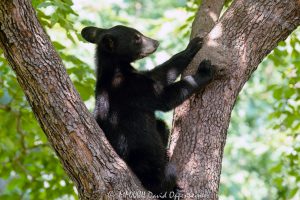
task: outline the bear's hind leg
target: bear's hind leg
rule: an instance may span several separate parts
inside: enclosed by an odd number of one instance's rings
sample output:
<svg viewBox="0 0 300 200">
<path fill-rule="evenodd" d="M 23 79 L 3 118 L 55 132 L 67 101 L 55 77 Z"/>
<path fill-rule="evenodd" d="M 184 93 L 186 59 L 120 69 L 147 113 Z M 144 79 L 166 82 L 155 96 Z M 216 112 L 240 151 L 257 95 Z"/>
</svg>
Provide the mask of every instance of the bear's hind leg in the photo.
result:
<svg viewBox="0 0 300 200">
<path fill-rule="evenodd" d="M 169 135 L 170 133 L 169 129 L 164 121 L 160 119 L 156 119 L 156 128 L 161 137 L 164 147 L 167 148 L 169 139 Z"/>
</svg>

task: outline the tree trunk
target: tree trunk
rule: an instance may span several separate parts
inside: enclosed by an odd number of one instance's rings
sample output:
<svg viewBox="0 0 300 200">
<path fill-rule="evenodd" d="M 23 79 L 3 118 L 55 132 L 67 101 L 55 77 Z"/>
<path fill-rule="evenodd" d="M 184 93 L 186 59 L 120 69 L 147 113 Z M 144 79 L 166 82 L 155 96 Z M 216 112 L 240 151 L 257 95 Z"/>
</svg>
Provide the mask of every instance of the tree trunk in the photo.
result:
<svg viewBox="0 0 300 200">
<path fill-rule="evenodd" d="M 62 163 L 64 168 L 77 187 L 81 199 L 102 199 L 104 195 L 111 191 L 115 192 L 122 191 L 126 192 L 139 191 L 144 191 L 139 182 L 132 174 L 124 163 L 117 155 L 107 141 L 103 133 L 89 111 L 85 106 L 79 96 L 66 72 L 61 60 L 51 44 L 49 38 L 38 22 L 36 15 L 29 0 L 0 0 L 0 46 L 4 51 L 6 57 L 16 74 L 19 83 L 24 91 L 36 117 L 45 133 L 49 141 Z"/>
<path fill-rule="evenodd" d="M 181 182 L 185 189 L 187 194 L 193 193 L 199 195 L 199 199 L 216 199 L 218 189 L 223 149 L 231 111 L 238 93 L 260 61 L 274 48 L 279 41 L 287 37 L 299 24 L 300 18 L 300 2 L 296 0 L 236 0 L 231 7 L 213 29 L 206 38 L 204 46 L 191 65 L 191 69 L 185 73 L 191 73 L 205 56 L 218 66 L 218 74 L 216 79 L 200 94 L 188 101 L 176 111 L 176 117 L 171 147 L 174 151 L 172 160 L 178 164 Z M 82 102 L 77 92 L 74 88 L 61 61 L 50 42 L 49 38 L 41 27 L 29 0 L 0 0 L 0 46 L 3 50 L 7 59 L 15 72 L 18 80 L 40 124 L 68 174 L 76 185 L 81 199 L 100 199 L 107 198 L 113 191 L 117 196 L 113 199 L 141 199 L 141 196 L 127 196 L 133 192 L 145 192 L 136 178 L 113 150 L 99 127 Z"/>
<path fill-rule="evenodd" d="M 218 67 L 216 79 L 201 92 L 188 100 L 182 105 L 175 110 L 175 117 L 173 123 L 173 130 L 170 147 L 173 152 L 172 161 L 176 163 L 178 167 L 180 184 L 184 189 L 187 194 L 193 194 L 198 195 L 198 199 L 217 199 L 219 186 L 223 153 L 231 113 L 238 94 L 245 83 L 249 78 L 258 65 L 267 54 L 277 46 L 278 42 L 285 39 L 300 23 L 300 0 L 235 0 L 212 30 L 205 38 L 205 45 L 195 57 L 185 74 L 189 74 L 196 69 L 198 65 L 203 58 L 209 59 Z M 209 15 L 210 11 L 208 11 L 205 16 Z M 208 1 L 206 2 L 214 2 L 214 0 Z"/>
</svg>

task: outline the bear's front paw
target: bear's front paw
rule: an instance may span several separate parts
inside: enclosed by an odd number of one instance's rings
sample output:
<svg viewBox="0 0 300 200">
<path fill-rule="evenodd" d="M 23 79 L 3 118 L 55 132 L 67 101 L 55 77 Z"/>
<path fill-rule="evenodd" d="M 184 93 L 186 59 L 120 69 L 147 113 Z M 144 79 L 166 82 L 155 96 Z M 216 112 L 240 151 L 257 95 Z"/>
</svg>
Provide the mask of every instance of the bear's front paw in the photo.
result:
<svg viewBox="0 0 300 200">
<path fill-rule="evenodd" d="M 202 61 L 199 66 L 197 72 L 201 77 L 204 77 L 210 80 L 212 80 L 214 76 L 216 70 L 216 66 L 212 65 L 210 60 L 206 60 L 206 59 Z"/>
<path fill-rule="evenodd" d="M 203 38 L 197 37 L 196 37 L 192 39 L 189 43 L 185 51 L 188 57 L 189 57 L 193 58 L 198 51 L 202 48 L 203 42 Z"/>
</svg>

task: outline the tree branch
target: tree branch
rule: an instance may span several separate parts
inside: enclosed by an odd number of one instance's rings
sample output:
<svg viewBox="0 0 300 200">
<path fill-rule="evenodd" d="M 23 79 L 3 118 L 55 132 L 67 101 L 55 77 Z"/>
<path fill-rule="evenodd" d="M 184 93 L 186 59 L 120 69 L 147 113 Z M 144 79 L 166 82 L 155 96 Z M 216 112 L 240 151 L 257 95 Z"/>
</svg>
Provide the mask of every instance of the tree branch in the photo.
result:
<svg viewBox="0 0 300 200">
<path fill-rule="evenodd" d="M 103 133 L 90 113 L 81 100 L 71 81 L 66 72 L 61 60 L 51 44 L 50 40 L 37 20 L 35 12 L 29 0 L 0 0 L 0 46 L 3 50 L 7 59 L 15 72 L 19 83 L 24 91 L 36 117 L 67 172 L 76 185 L 81 199 L 101 199 L 110 191 L 122 191 L 126 192 L 139 191 L 144 191 L 139 182 L 127 167 L 123 161 L 119 158 L 105 138 Z"/>
<path fill-rule="evenodd" d="M 201 4 L 199 7 L 192 25 L 191 39 L 197 36 L 201 37 L 205 37 L 211 30 L 214 26 L 218 20 L 225 2 L 225 0 L 203 0 Z M 172 154 L 179 136 L 177 133 L 176 128 L 177 128 L 174 124 L 178 118 L 177 114 L 182 112 L 180 110 L 186 106 L 182 105 L 175 109 L 173 119 L 173 125 L 172 136 L 170 146 L 170 153 L 172 157 Z M 185 75 L 190 75 L 197 69 L 198 65 L 191 63 L 184 72 L 182 77 L 187 76 Z"/>
<path fill-rule="evenodd" d="M 192 26 L 191 38 L 193 38 L 197 36 L 202 37 L 206 36 L 211 30 L 214 26 L 218 20 L 225 2 L 225 0 L 202 0 L 202 2 L 197 12 L 194 20 Z"/>
<path fill-rule="evenodd" d="M 277 46 L 278 42 L 285 39 L 300 23 L 300 0 L 235 0 L 230 7 L 211 31 L 205 38 L 205 44 L 191 64 L 191 69 L 196 69 L 202 59 L 205 58 L 210 60 L 218 67 L 216 79 L 201 92 L 187 101 L 176 110 L 174 124 L 171 146 L 174 150 L 172 160 L 178 167 L 180 183 L 188 194 L 197 194 L 203 199 L 217 199 L 220 177 L 223 152 L 231 113 L 238 94 L 245 83 L 249 78 L 258 65 L 267 54 Z M 193 73 L 189 71 L 186 73 Z"/>
</svg>

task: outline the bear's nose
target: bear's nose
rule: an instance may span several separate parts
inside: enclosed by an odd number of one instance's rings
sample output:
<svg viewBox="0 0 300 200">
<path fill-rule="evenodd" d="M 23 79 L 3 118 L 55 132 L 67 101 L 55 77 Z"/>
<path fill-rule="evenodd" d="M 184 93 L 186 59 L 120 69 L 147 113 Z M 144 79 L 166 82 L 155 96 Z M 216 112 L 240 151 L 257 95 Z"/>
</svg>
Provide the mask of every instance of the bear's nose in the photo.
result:
<svg viewBox="0 0 300 200">
<path fill-rule="evenodd" d="M 153 40 L 154 46 L 156 49 L 159 45 L 159 41 L 155 40 Z"/>
</svg>

